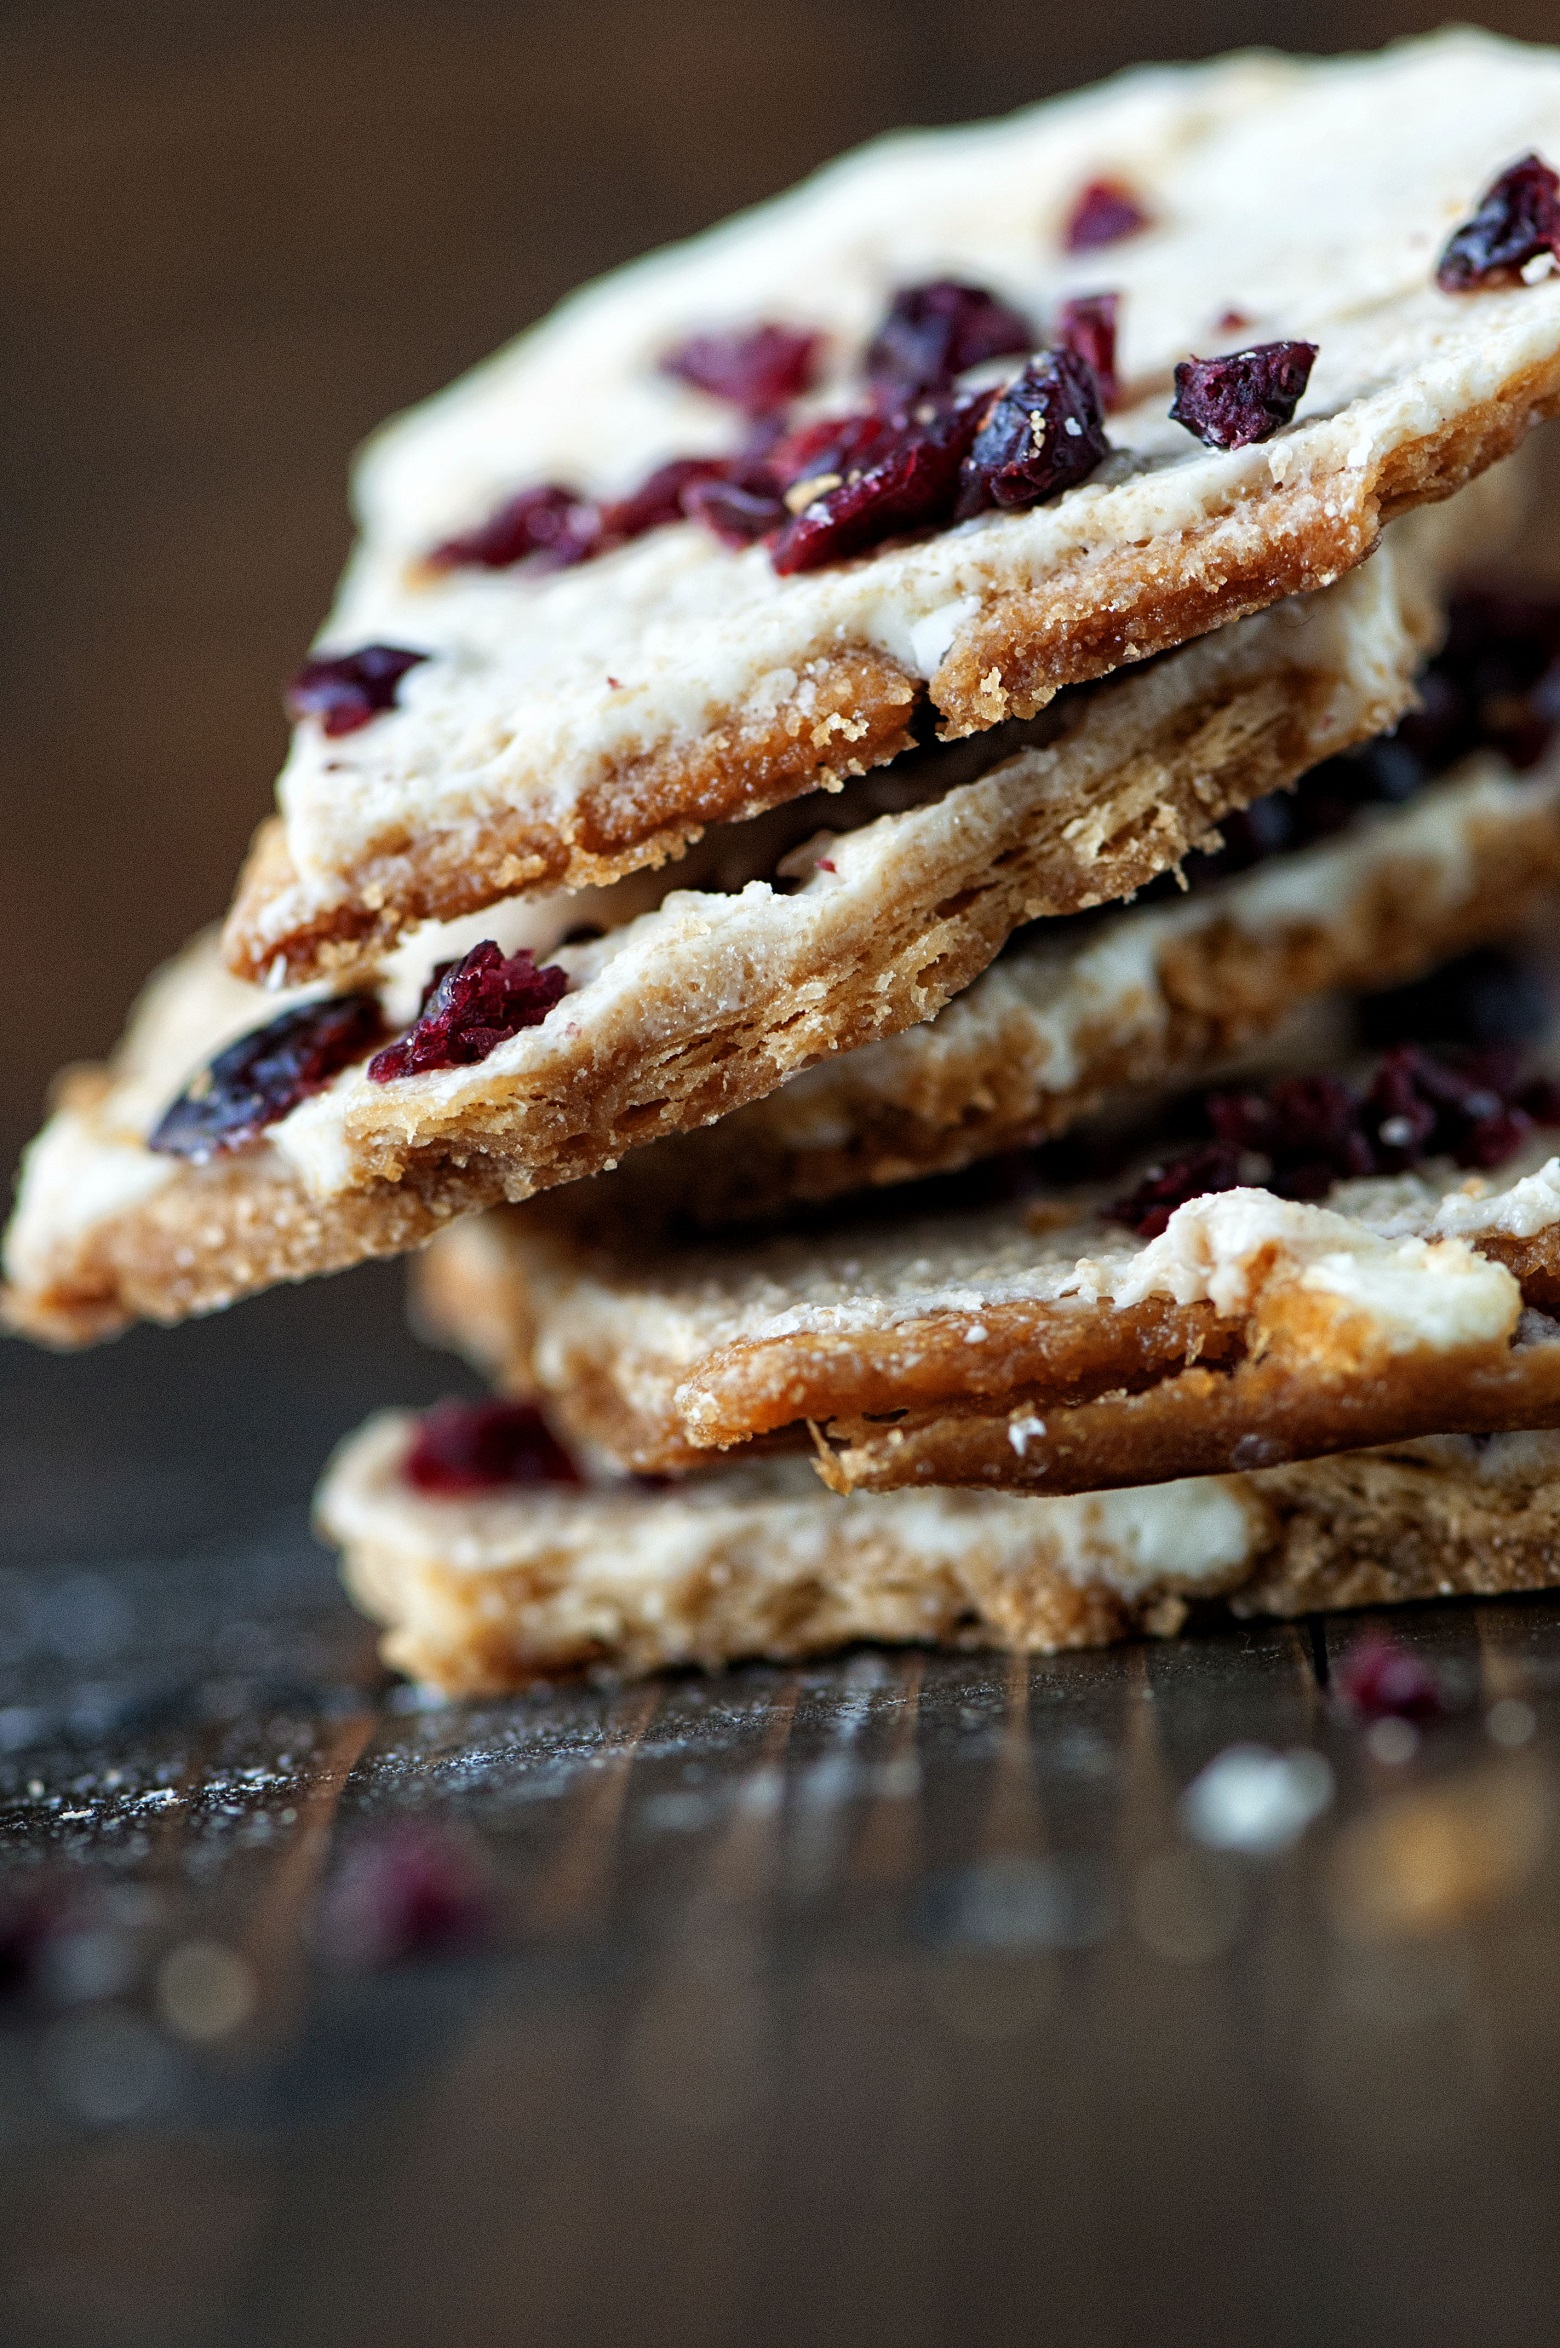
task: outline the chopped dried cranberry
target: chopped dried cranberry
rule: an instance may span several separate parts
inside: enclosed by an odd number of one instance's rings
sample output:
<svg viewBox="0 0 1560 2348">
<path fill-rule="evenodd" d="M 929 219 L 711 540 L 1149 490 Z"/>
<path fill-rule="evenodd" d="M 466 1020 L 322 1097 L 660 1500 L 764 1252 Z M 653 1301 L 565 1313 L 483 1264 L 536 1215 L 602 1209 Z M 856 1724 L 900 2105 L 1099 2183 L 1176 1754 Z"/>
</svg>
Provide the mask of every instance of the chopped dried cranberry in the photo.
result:
<svg viewBox="0 0 1560 2348">
<path fill-rule="evenodd" d="M 1501 1106 L 1473 1121 L 1455 1154 L 1457 1162 L 1464 1167 L 1489 1170 L 1504 1164 L 1521 1149 L 1533 1131 L 1533 1121 L 1521 1106 Z"/>
<path fill-rule="evenodd" d="M 1367 1102 L 1384 1171 L 1398 1171 L 1411 1166 L 1425 1153 L 1435 1135 L 1440 1118 L 1440 1105 L 1421 1081 L 1421 1052 L 1417 1046 L 1405 1045 L 1387 1055 L 1376 1074 Z"/>
<path fill-rule="evenodd" d="M 1385 1055 L 1362 1105 L 1366 1128 L 1375 1136 L 1378 1171 L 1401 1171 L 1431 1156 L 1445 1155 L 1468 1167 L 1494 1168 L 1516 1153 L 1531 1131 L 1531 1120 L 1503 1096 L 1515 1077 L 1514 1059 L 1506 1055 L 1474 1054 L 1462 1070 L 1414 1043 L 1399 1045 Z"/>
<path fill-rule="evenodd" d="M 658 528 L 684 519 L 687 494 L 697 486 L 724 479 L 729 468 L 726 460 L 717 458 L 674 459 L 655 469 L 637 489 L 620 499 L 603 502 L 599 509 L 600 537 L 599 551 L 627 542 Z"/>
<path fill-rule="evenodd" d="M 1086 183 L 1075 200 L 1064 227 L 1062 243 L 1070 253 L 1091 250 L 1123 240 L 1151 225 L 1151 216 L 1130 187 L 1115 178 L 1102 178 Z"/>
<path fill-rule="evenodd" d="M 468 563 L 501 569 L 529 559 L 533 568 L 551 570 L 575 565 L 612 551 L 653 530 L 704 510 L 696 501 L 702 493 L 721 489 L 739 470 L 730 458 L 676 458 L 653 470 L 639 486 L 622 497 L 595 504 L 553 486 L 528 492 L 505 505 L 481 530 L 448 542 L 428 559 L 438 568 Z"/>
<path fill-rule="evenodd" d="M 534 1404 L 510 1401 L 466 1402 L 450 1399 L 425 1413 L 401 1467 L 404 1477 L 416 1490 L 432 1495 L 449 1496 L 513 1486 L 581 1484 L 581 1477 L 571 1457 L 556 1440 Z"/>
<path fill-rule="evenodd" d="M 347 654 L 310 659 L 300 668 L 285 690 L 287 712 L 296 721 L 310 715 L 319 717 L 324 734 L 333 738 L 354 732 L 396 704 L 400 679 L 412 668 L 428 660 L 428 653 L 376 642 Z"/>
<path fill-rule="evenodd" d="M 771 551 L 775 570 L 785 576 L 857 555 L 892 535 L 943 525 L 953 517 L 960 466 L 971 443 L 982 402 L 943 400 L 919 401 L 907 416 L 861 421 L 857 442 L 859 453 L 842 471 L 826 470 L 807 476 L 817 483 L 816 493 L 779 531 Z"/>
<path fill-rule="evenodd" d="M 1091 367 L 1070 348 L 1039 353 L 1015 380 L 985 405 L 978 432 L 962 465 L 956 516 L 961 521 L 992 507 L 1008 510 L 1026 508 L 1087 478 L 1109 452 L 1098 388 Z"/>
<path fill-rule="evenodd" d="M 400 1962 L 471 1949 L 488 1939 L 494 1922 L 493 1890 L 485 1866 L 464 1838 L 421 1822 L 407 1822 L 365 1833 L 348 1851 L 322 1896 L 316 1935 L 323 1954 L 334 1964 L 353 1970 L 374 1970 Z"/>
<path fill-rule="evenodd" d="M 1035 339 L 1030 323 L 1018 310 L 984 288 L 954 280 L 938 280 L 900 290 L 866 352 L 865 373 L 876 392 L 901 401 L 949 389 L 961 373 L 990 360 L 1031 350 Z"/>
<path fill-rule="evenodd" d="M 414 1074 L 481 1062 L 500 1044 L 525 1028 L 540 1024 L 569 988 L 567 974 L 556 965 L 537 968 L 529 948 L 507 959 L 494 941 L 483 941 L 462 958 L 436 967 L 416 1023 L 372 1059 L 367 1074 L 380 1084 Z"/>
<path fill-rule="evenodd" d="M 829 475 L 864 471 L 894 447 L 906 421 L 905 411 L 869 407 L 813 419 L 778 438 L 762 460 L 769 474 L 787 491 Z"/>
<path fill-rule="evenodd" d="M 1339 1181 L 1406 1171 L 1437 1157 L 1487 1169 L 1507 1162 L 1523 1145 L 1537 1124 L 1560 1123 L 1560 1086 L 1518 1084 L 1520 1052 L 1512 1046 L 1491 1047 L 1447 1059 L 1413 1043 L 1386 1052 L 1363 1096 L 1331 1075 L 1283 1079 L 1264 1091 L 1210 1093 L 1200 1105 L 1210 1137 L 1151 1170 L 1133 1191 L 1104 1210 L 1106 1219 L 1124 1224 L 1146 1239 L 1159 1235 L 1177 1206 L 1245 1180 L 1259 1180 L 1277 1195 L 1299 1200 L 1321 1200 Z"/>
<path fill-rule="evenodd" d="M 694 336 L 667 353 L 661 361 L 662 370 L 716 397 L 732 402 L 753 418 L 771 415 L 807 392 L 815 381 L 823 340 L 819 333 L 772 324 L 761 324 L 751 329 Z"/>
<path fill-rule="evenodd" d="M 309 1096 L 323 1089 L 340 1070 L 367 1055 L 385 1034 L 379 1001 L 369 994 L 346 994 L 303 1005 L 287 1012 L 219 1052 L 166 1111 L 148 1138 L 149 1149 L 201 1162 L 250 1143 Z"/>
<path fill-rule="evenodd" d="M 1120 295 L 1112 291 L 1070 298 L 1062 304 L 1055 321 L 1054 338 L 1056 346 L 1073 352 L 1090 367 L 1099 386 L 1101 401 L 1107 412 L 1116 406 L 1120 389 L 1116 369 L 1117 332 Z"/>
<path fill-rule="evenodd" d="M 1176 1209 L 1197 1197 L 1238 1188 L 1244 1179 L 1240 1151 L 1214 1141 L 1174 1161 L 1151 1169 L 1132 1193 L 1103 1210 L 1105 1220 L 1124 1224 L 1145 1241 L 1161 1236 Z"/>
<path fill-rule="evenodd" d="M 1318 347 L 1305 341 L 1277 341 L 1215 358 L 1186 360 L 1175 367 L 1176 394 L 1169 415 L 1209 446 L 1229 450 L 1262 441 L 1290 422 L 1308 383 Z"/>
<path fill-rule="evenodd" d="M 1384 1631 L 1365 1632 L 1342 1657 L 1334 1673 L 1334 1683 L 1347 1708 L 1365 1722 L 1392 1716 L 1420 1722 L 1437 1716 L 1445 1707 L 1440 1686 L 1433 1670 L 1400 1641 Z"/>
<path fill-rule="evenodd" d="M 1314 1200 L 1325 1197 L 1336 1181 L 1367 1176 L 1376 1166 L 1370 1142 L 1361 1125 L 1359 1105 L 1348 1088 L 1335 1078 L 1324 1075 L 1284 1080 L 1274 1086 L 1269 1097 L 1271 1124 L 1270 1183 L 1285 1196 Z"/>
<path fill-rule="evenodd" d="M 437 571 L 464 566 L 503 570 L 528 561 L 537 570 L 551 570 L 579 564 L 597 551 L 601 524 L 595 507 L 575 493 L 556 484 L 543 484 L 524 490 L 502 503 L 484 523 L 435 547 L 425 559 Z"/>
<path fill-rule="evenodd" d="M 1204 1109 L 1218 1139 L 1264 1155 L 1271 1164 L 1270 1182 L 1287 1196 L 1303 1199 L 1323 1198 L 1336 1181 L 1368 1174 L 1375 1169 L 1370 1144 L 1361 1128 L 1359 1105 L 1347 1087 L 1335 1077 L 1323 1075 L 1280 1080 L 1266 1093 L 1211 1094 Z"/>
<path fill-rule="evenodd" d="M 723 467 L 719 474 L 690 484 L 682 499 L 683 513 L 707 527 L 723 544 L 735 548 L 746 546 L 781 526 L 789 514 L 777 479 L 762 463 L 755 464 Z"/>
<path fill-rule="evenodd" d="M 865 409 L 814 418 L 781 435 L 765 453 L 764 462 L 774 477 L 786 485 L 832 470 L 843 470 L 845 462 L 862 451 L 887 440 L 892 430 L 885 416 L 875 409 Z"/>
<path fill-rule="evenodd" d="M 1560 257 L 1560 177 L 1535 153 L 1528 154 L 1502 172 L 1485 191 L 1475 212 L 1456 229 L 1444 247 L 1437 266 L 1436 281 L 1442 290 L 1456 294 L 1512 282 L 1529 262 L 1548 252 Z"/>
</svg>

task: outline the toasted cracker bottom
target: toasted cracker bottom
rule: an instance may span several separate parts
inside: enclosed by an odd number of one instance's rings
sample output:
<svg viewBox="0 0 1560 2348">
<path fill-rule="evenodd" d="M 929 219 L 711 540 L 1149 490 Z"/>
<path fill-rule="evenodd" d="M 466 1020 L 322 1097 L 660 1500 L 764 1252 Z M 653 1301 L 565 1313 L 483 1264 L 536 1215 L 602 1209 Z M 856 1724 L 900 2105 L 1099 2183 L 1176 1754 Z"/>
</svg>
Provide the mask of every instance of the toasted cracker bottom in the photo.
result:
<svg viewBox="0 0 1560 2348">
<path fill-rule="evenodd" d="M 836 1499 L 820 1491 L 796 1461 L 718 1472 L 666 1490 L 529 1488 L 452 1501 L 419 1496 L 399 1475 L 414 1420 L 387 1412 L 350 1438 L 328 1470 L 317 1501 L 320 1529 L 341 1547 L 350 1592 L 385 1629 L 385 1662 L 454 1696 L 492 1695 L 583 1666 L 634 1676 L 668 1666 L 810 1655 L 860 1639 L 1047 1653 L 1180 1630 L 1193 1600 L 1221 1598 L 1241 1614 L 1295 1615 L 1312 1610 L 1534 1589 L 1560 1584 L 1560 1434 L 1434 1439 L 1253 1473 L 1059 1500 L 947 1491 Z"/>
</svg>

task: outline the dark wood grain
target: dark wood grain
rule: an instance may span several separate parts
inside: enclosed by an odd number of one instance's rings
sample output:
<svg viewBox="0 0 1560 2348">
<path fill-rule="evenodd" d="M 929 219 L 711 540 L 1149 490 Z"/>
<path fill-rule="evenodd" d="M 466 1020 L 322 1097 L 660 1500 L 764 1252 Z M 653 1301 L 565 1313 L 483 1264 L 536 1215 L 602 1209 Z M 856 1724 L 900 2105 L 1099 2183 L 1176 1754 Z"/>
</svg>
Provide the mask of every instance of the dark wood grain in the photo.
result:
<svg viewBox="0 0 1560 2348">
<path fill-rule="evenodd" d="M 51 1569 L 9 1583 L 0 1718 L 4 1884 L 47 1883 L 61 1920 L 51 1969 L 0 2008 L 0 2116 L 12 2185 L 0 2202 L 0 2302 L 7 2340 L 387 2344 L 493 2337 L 571 2342 L 927 2342 L 1043 2335 L 1087 2342 L 1385 2342 L 1542 2336 L 1553 2282 L 1555 2116 L 1560 1602 L 1416 1610 L 1399 1627 L 1440 1672 L 1453 1707 L 1404 1762 L 1378 1761 L 1319 1679 L 1359 1627 L 1209 1629 L 1182 1643 L 1039 1661 L 861 1653 L 812 1671 L 757 1669 L 615 1691 L 560 1688 L 504 1705 L 417 1713 L 386 1693 L 322 1560 L 278 1526 L 267 1541 L 187 1567 Z M 343 1977 L 317 1955 L 313 1917 L 344 1849 L 410 1815 L 472 1839 L 492 1872 L 494 1925 L 475 1952 Z M 1329 1755 L 1337 1800 L 1292 1848 L 1264 1857 L 1209 1853 L 1187 1834 L 1179 1796 L 1212 1755 L 1247 1738 Z M 217 1940 L 254 1982 L 253 2015 L 210 2044 L 182 2037 L 157 1989 L 170 1950 Z M 1346 1886 L 1361 1843 L 1416 1910 L 1367 1927 Z M 1498 1838 L 1511 1818 L 1536 1823 L 1504 1874 L 1482 1875 L 1458 1824 L 1471 1800 Z M 1532 1737 L 1502 1744 L 1489 1725 L 1495 1702 L 1531 1707 Z M 96 1642 L 90 1670 L 59 1663 L 73 1625 Z M 1440 1837 L 1440 1861 L 1400 1837 L 1408 1813 Z"/>
</svg>

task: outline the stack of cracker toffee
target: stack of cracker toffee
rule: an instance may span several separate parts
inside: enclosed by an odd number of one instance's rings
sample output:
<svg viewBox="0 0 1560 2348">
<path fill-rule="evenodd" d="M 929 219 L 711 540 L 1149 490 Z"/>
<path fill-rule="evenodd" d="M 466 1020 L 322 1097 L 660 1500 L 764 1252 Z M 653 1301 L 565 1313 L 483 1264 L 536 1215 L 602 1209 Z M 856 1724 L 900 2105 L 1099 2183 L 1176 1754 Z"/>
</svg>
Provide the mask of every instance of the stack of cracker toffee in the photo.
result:
<svg viewBox="0 0 1560 2348">
<path fill-rule="evenodd" d="M 11 1324 L 62 1345 L 221 1307 L 265 1286 L 416 1248 L 420 1322 L 491 1374 L 499 1400 L 376 1418 L 336 1455 L 318 1506 L 395 1664 L 449 1691 L 500 1690 L 561 1669 L 795 1655 L 862 1637 L 1047 1649 L 1179 1628 L 1194 1598 L 1270 1613 L 1560 1582 L 1560 1299 L 1560 609 L 1498 568 L 1525 496 L 1516 451 L 1560 389 L 1560 55 L 1457 31 L 1353 61 L 1245 57 L 1127 77 L 992 126 L 882 141 L 755 213 L 608 279 L 370 446 L 357 477 L 362 537 L 318 650 L 291 685 L 296 742 L 228 921 L 151 981 L 112 1065 L 70 1075 L 27 1163 L 5 1258 Z"/>
</svg>

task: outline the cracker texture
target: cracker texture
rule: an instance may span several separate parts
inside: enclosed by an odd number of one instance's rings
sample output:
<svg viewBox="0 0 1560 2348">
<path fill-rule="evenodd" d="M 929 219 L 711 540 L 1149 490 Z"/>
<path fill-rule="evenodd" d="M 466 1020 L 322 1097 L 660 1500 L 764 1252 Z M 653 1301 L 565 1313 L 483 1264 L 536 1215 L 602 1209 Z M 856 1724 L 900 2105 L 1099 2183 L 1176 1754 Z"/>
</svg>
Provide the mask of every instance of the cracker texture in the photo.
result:
<svg viewBox="0 0 1560 2348">
<path fill-rule="evenodd" d="M 719 1469 L 673 1491 L 500 1492 L 459 1501 L 429 1500 L 410 1491 L 398 1474 L 414 1421 L 387 1412 L 349 1439 L 330 1466 L 316 1502 L 321 1532 L 340 1546 L 351 1594 L 385 1629 L 385 1662 L 456 1697 L 495 1695 L 581 1668 L 630 1677 L 686 1663 L 711 1668 L 752 1656 L 787 1661 L 863 1639 L 1045 1653 L 1180 1629 L 1193 1602 L 1221 1599 L 1242 1615 L 1295 1615 L 1311 1611 L 1553 1587 L 1560 1579 L 1560 1434 L 1515 1433 L 1486 1443 L 1443 1437 L 1258 1472 L 1086 1498 L 1036 1501 L 1003 1494 L 942 1491 L 837 1499 L 809 1485 L 795 1463 Z"/>
<path fill-rule="evenodd" d="M 988 965 L 1017 924 L 1122 897 L 1180 858 L 1220 817 L 1396 719 L 1439 627 L 1437 585 L 1444 565 L 1488 527 L 1479 501 L 1432 524 L 1416 518 L 1365 568 L 1304 605 L 1279 607 L 1139 671 L 1058 702 L 1043 741 L 974 779 L 834 837 L 817 834 L 794 895 L 778 880 L 673 892 L 642 912 L 643 880 L 623 880 L 622 919 L 595 942 L 541 946 L 570 973 L 571 991 L 540 1026 L 521 1032 L 481 1063 L 380 1085 L 353 1069 L 272 1129 L 265 1147 L 201 1169 L 155 1159 L 143 1144 L 162 1109 L 216 1045 L 272 1017 L 288 1000 L 227 977 L 206 940 L 152 986 L 114 1065 L 70 1087 L 31 1153 L 6 1250 L 11 1325 L 64 1342 L 98 1337 L 140 1315 L 168 1321 L 226 1304 L 260 1286 L 415 1246 L 450 1216 L 593 1176 L 647 1142 L 721 1118 L 807 1066 L 931 1017 Z M 740 852 L 744 835 L 729 826 L 700 855 Z M 518 910 L 566 927 L 564 899 Z M 430 964 L 444 953 L 436 931 L 423 947 Z M 592 908 L 612 919 L 611 893 Z"/>
<path fill-rule="evenodd" d="M 485 1282 L 490 1305 L 473 1352 L 511 1387 L 540 1390 L 572 1432 L 639 1471 L 678 1473 L 757 1440 L 815 1446 L 820 1474 L 842 1493 L 946 1485 L 1044 1492 L 1086 1491 L 1261 1466 L 1435 1432 L 1488 1433 L 1560 1422 L 1560 1332 L 1548 1315 L 1560 1289 L 1560 1165 L 1541 1138 L 1498 1181 L 1466 1179 L 1450 1166 L 1388 1181 L 1339 1185 L 1328 1208 L 1295 1205 L 1254 1189 L 1224 1193 L 1181 1207 L 1161 1240 L 1141 1244 L 1097 1216 L 1102 1194 L 841 1225 L 746 1246 L 663 1244 L 625 1236 L 605 1184 L 594 1224 L 589 1191 L 451 1232 L 426 1263 L 421 1306 L 430 1324 L 458 1344 L 466 1333 L 458 1289 Z M 505 1346 L 504 1299 L 519 1299 Z"/>
<path fill-rule="evenodd" d="M 1502 163 L 1531 146 L 1560 153 L 1560 55 L 1454 30 L 1365 59 L 1302 61 L 1263 56 L 1145 72 L 990 126 L 879 143 L 762 210 L 585 291 L 530 336 L 380 438 L 358 476 L 363 539 L 324 637 L 331 648 L 384 639 L 427 650 L 394 711 L 344 743 L 301 727 L 279 789 L 286 845 L 268 837 L 245 879 L 227 936 L 235 971 L 310 976 L 378 953 L 407 921 L 451 917 L 520 890 L 579 889 L 675 854 L 697 833 L 893 757 L 919 707 L 956 735 L 1038 709 L 1054 694 L 1332 581 L 1367 557 L 1393 515 L 1449 495 L 1508 452 L 1560 401 L 1560 282 L 1450 297 L 1432 282 L 1439 243 Z M 761 546 L 734 555 L 689 524 L 660 530 L 581 571 L 431 574 L 424 555 L 525 483 L 558 478 L 591 493 L 617 493 L 674 452 L 735 446 L 737 420 L 658 371 L 658 358 L 689 331 L 766 315 L 811 320 L 831 337 L 827 406 L 850 394 L 849 369 L 894 286 L 947 270 L 995 284 L 1043 322 L 1104 272 L 1123 297 L 1124 366 L 1136 397 L 1111 423 L 1116 453 L 1089 482 L 1027 513 L 997 515 L 800 578 L 777 579 Z M 1304 335 L 1321 353 L 1296 421 L 1269 443 L 1234 452 L 1209 451 L 1167 419 L 1171 369 L 1189 350 L 1215 347 L 1232 303 L 1250 319 L 1249 340 Z M 1085 179 L 1126 170 L 1155 224 L 1103 256 L 1062 253 L 1058 227 Z"/>
<path fill-rule="evenodd" d="M 615 1180 L 646 1209 L 707 1229 L 770 1218 L 791 1205 L 957 1170 L 1003 1150 L 1053 1139 L 1112 1094 L 1190 1080 L 1269 1036 L 1306 1000 L 1403 983 L 1472 947 L 1517 931 L 1560 883 L 1560 757 L 1519 779 L 1496 758 L 1482 754 L 1406 809 L 1369 814 L 1342 838 L 1285 856 L 1176 905 L 1124 911 L 1086 937 L 1034 932 L 1006 952 L 934 1019 L 812 1069 L 711 1127 L 659 1143 L 622 1166 Z"/>
</svg>

